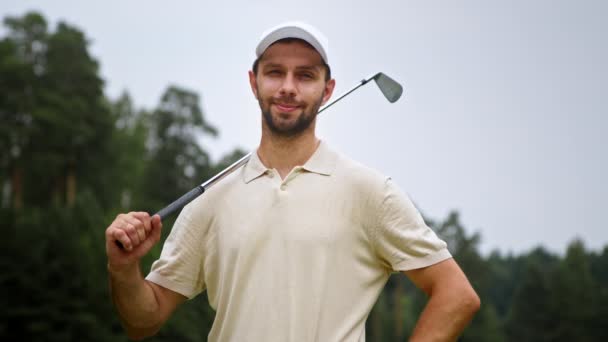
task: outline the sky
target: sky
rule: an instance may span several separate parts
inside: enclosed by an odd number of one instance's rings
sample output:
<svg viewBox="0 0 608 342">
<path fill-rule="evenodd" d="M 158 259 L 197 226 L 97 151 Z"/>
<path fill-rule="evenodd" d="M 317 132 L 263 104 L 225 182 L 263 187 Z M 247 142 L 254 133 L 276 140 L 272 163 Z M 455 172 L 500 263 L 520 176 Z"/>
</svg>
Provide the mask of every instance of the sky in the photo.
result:
<svg viewBox="0 0 608 342">
<path fill-rule="evenodd" d="M 404 85 L 404 97 L 390 105 L 372 84 L 361 88 L 319 116 L 318 135 L 339 151 L 393 178 L 427 217 L 439 222 L 456 209 L 467 232 L 481 234 L 481 252 L 524 253 L 539 245 L 561 254 L 575 237 L 581 239 L 588 248 L 598 250 L 608 244 L 608 225 L 603 212 L 608 206 L 608 104 L 608 1 L 351 1 L 176 1 L 55 1 L 3 0 L 0 6 L 0 16 L 21 16 L 29 10 L 39 10 L 54 27 L 60 19 L 80 28 L 90 40 L 90 52 L 98 60 L 107 95 L 114 99 L 127 90 L 139 108 L 153 109 L 167 85 L 174 84 L 199 92 L 206 119 L 221 132 L 218 138 L 201 137 L 201 143 L 217 159 L 234 148 L 255 149 L 260 139 L 260 113 L 248 84 L 247 73 L 255 57 L 254 50 L 262 31 L 288 20 L 302 20 L 315 26 L 329 38 L 329 61 L 337 83 L 334 95 L 341 94 L 369 75 L 382 71 Z"/>
</svg>

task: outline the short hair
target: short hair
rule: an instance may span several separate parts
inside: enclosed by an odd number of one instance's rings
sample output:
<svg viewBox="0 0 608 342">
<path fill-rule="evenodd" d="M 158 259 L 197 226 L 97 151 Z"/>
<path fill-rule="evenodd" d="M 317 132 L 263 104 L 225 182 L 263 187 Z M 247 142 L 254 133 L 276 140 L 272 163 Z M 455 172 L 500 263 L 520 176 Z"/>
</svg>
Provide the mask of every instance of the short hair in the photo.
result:
<svg viewBox="0 0 608 342">
<path fill-rule="evenodd" d="M 300 41 L 304 43 L 310 47 L 314 49 L 312 45 L 305 41 L 297 38 L 285 38 L 280 40 L 279 40 L 271 45 L 271 46 L 277 43 L 281 42 L 290 43 L 296 41 Z M 325 75 L 325 80 L 326 82 L 330 80 L 331 78 L 331 69 L 329 65 L 323 60 L 323 66 L 326 72 Z M 252 68 L 253 73 L 257 76 L 258 69 L 259 63 L 264 54 L 263 54 L 258 57 L 257 57 L 253 63 Z"/>
</svg>

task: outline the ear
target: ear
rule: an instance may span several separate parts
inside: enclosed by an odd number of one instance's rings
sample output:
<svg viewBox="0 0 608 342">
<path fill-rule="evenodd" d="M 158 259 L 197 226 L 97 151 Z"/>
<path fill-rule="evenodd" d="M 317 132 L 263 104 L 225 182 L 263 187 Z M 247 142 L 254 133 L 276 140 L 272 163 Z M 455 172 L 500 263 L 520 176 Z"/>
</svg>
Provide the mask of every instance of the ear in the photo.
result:
<svg viewBox="0 0 608 342">
<path fill-rule="evenodd" d="M 251 89 L 256 99 L 258 99 L 257 88 L 257 82 L 255 74 L 250 70 L 248 73 L 249 77 L 249 81 Z"/>
<path fill-rule="evenodd" d="M 330 79 L 330 80 L 326 82 L 325 86 L 323 99 L 322 101 L 322 105 L 324 105 L 330 98 L 333 93 L 333 91 L 335 87 L 335 79 Z"/>
</svg>

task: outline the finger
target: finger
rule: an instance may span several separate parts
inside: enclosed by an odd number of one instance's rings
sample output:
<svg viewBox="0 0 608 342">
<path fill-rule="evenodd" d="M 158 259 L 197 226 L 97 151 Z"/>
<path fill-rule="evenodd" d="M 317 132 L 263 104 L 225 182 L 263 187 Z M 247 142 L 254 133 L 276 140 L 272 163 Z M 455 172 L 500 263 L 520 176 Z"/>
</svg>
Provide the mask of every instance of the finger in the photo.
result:
<svg viewBox="0 0 608 342">
<path fill-rule="evenodd" d="M 151 222 L 153 229 L 158 229 L 162 228 L 162 221 L 160 215 L 156 214 L 151 218 Z"/>
<path fill-rule="evenodd" d="M 145 228 L 145 223 L 146 219 L 138 218 L 139 214 L 134 212 L 122 218 L 127 222 L 126 228 L 127 227 L 127 231 L 130 235 L 132 233 L 130 230 L 129 225 L 131 225 L 135 228 L 135 232 L 138 237 L 138 242 L 135 242 L 136 245 L 144 241 L 147 235 L 147 232 Z"/>
<path fill-rule="evenodd" d="M 139 234 L 138 233 L 135 225 L 126 220 L 122 220 L 124 221 L 120 222 L 118 228 L 124 231 L 128 236 L 132 243 L 133 247 L 135 247 L 140 244 Z"/>
<path fill-rule="evenodd" d="M 140 242 L 143 242 L 146 238 L 146 234 L 145 229 L 141 228 L 142 229 L 136 228 L 136 231 L 138 235 Z"/>
<path fill-rule="evenodd" d="M 162 223 L 161 219 L 159 215 L 154 215 L 151 220 L 152 226 L 153 228 L 152 233 L 155 239 L 159 240 L 160 239 L 160 235 L 162 228 Z"/>
<path fill-rule="evenodd" d="M 144 225 L 144 228 L 146 232 L 146 236 L 149 233 L 152 228 L 151 224 L 151 220 L 150 215 L 146 212 L 134 212 L 133 215 L 139 219 Z"/>
<path fill-rule="evenodd" d="M 127 234 L 123 230 L 119 229 L 115 229 L 110 232 L 113 239 L 121 244 L 125 250 L 130 251 L 132 250 L 133 246 L 130 239 Z"/>
<path fill-rule="evenodd" d="M 137 227 L 141 226 L 143 229 L 144 222 L 143 224 L 143 220 L 134 212 L 132 212 L 128 214 L 121 217 L 122 220 L 131 224 L 136 227 Z"/>
</svg>

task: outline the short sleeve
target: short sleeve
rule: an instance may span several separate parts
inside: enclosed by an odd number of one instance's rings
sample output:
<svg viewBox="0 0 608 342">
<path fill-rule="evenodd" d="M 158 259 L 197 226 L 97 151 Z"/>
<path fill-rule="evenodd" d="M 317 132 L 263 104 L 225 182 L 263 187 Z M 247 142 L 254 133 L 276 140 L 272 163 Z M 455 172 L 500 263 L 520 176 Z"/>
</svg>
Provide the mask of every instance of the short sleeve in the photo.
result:
<svg viewBox="0 0 608 342">
<path fill-rule="evenodd" d="M 201 227 L 197 226 L 192 218 L 192 203 L 184 208 L 178 217 L 172 229 L 163 246 L 160 257 L 152 265 L 150 273 L 146 277 L 146 279 L 168 289 L 181 294 L 190 299 L 202 292 L 205 288 L 203 264 L 204 264 L 204 251 L 202 237 Z"/>
<path fill-rule="evenodd" d="M 431 228 L 427 226 L 421 215 L 407 195 L 403 192 L 388 178 L 385 183 L 377 214 L 376 226 L 372 238 L 375 250 L 382 263 L 392 271 L 404 271 L 429 266 L 452 257 L 445 242 L 439 238 Z"/>
</svg>

